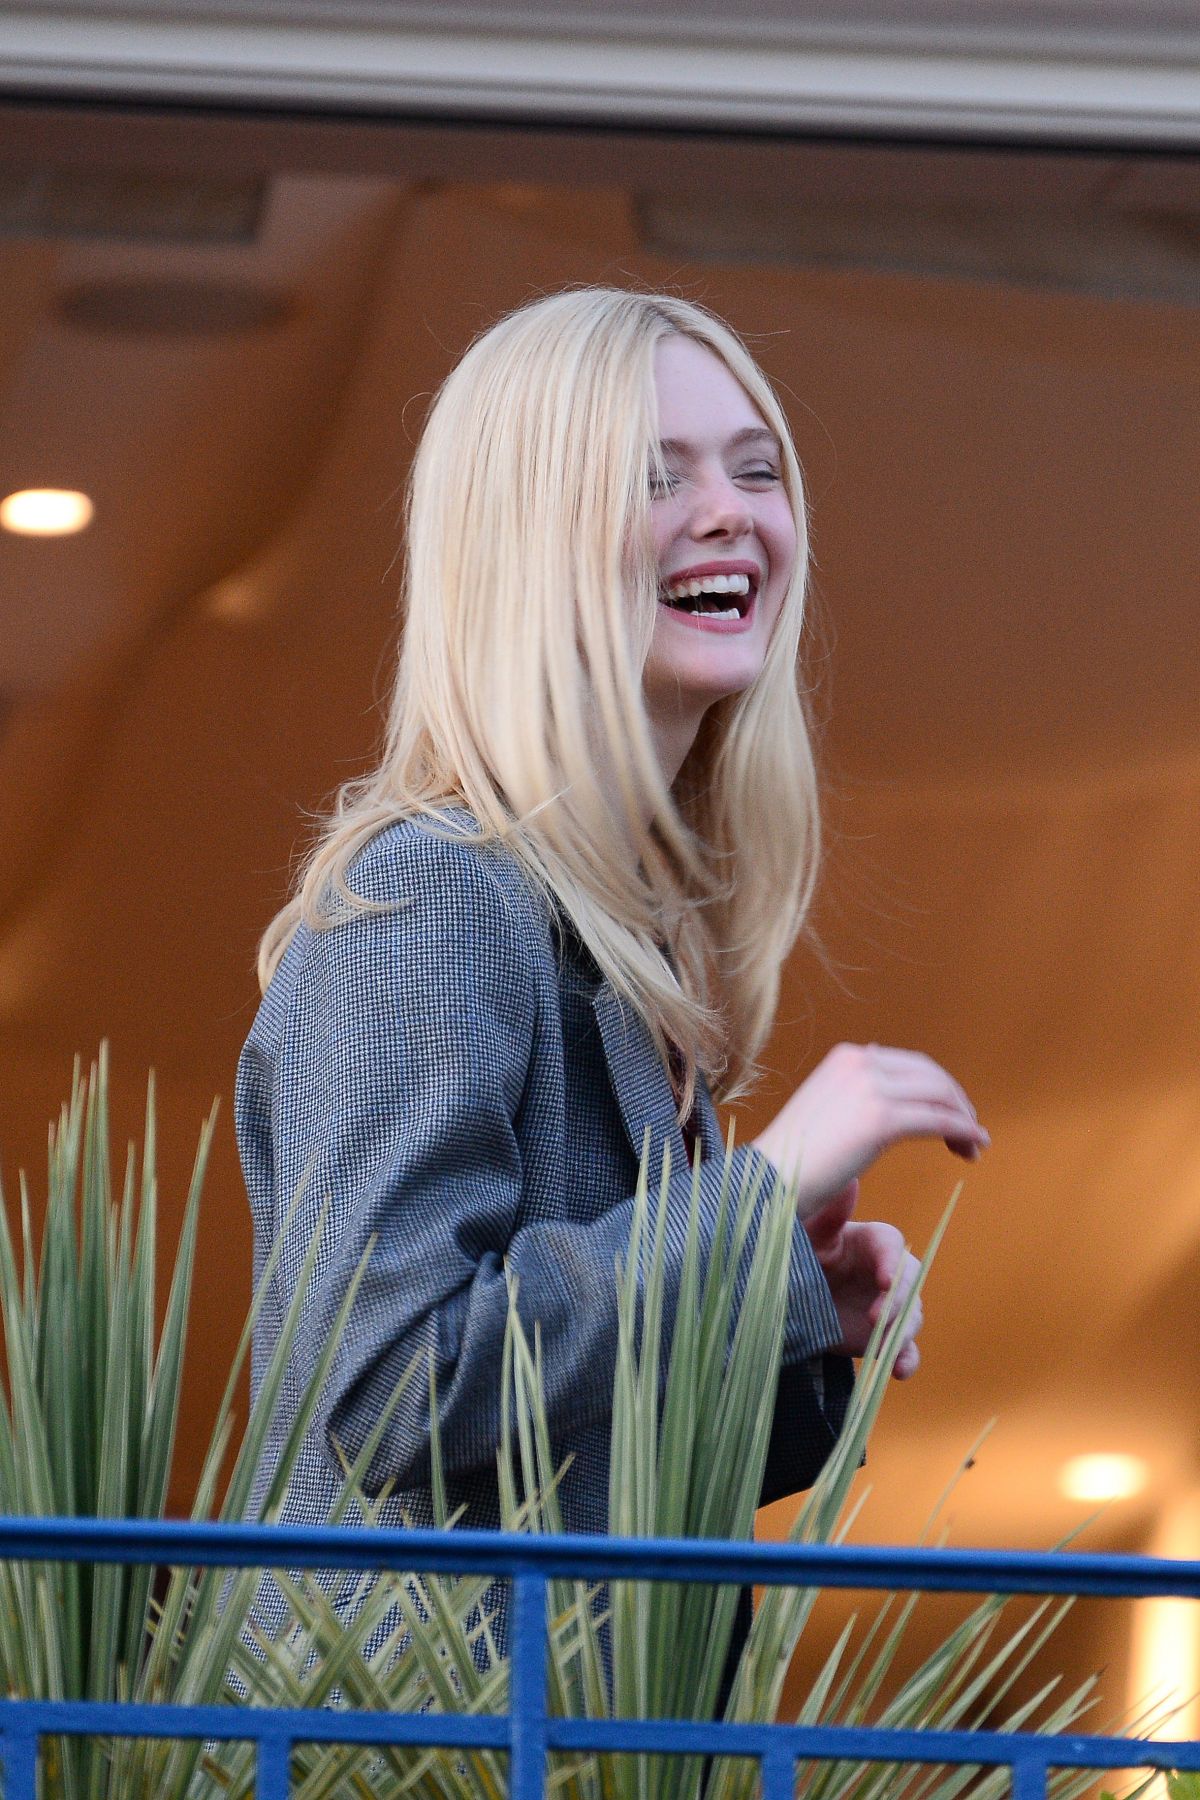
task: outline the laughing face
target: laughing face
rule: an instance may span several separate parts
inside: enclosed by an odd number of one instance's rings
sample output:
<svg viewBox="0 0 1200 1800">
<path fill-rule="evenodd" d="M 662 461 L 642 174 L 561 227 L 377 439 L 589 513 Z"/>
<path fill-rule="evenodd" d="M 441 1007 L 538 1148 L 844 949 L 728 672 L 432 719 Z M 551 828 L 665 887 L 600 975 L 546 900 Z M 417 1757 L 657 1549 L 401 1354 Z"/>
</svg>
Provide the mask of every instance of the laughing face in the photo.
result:
<svg viewBox="0 0 1200 1800">
<path fill-rule="evenodd" d="M 658 346 L 655 369 L 663 479 L 651 500 L 651 531 L 659 584 L 656 624 L 643 684 L 647 707 L 663 752 L 665 772 L 673 778 L 707 708 L 720 699 L 744 691 L 761 672 L 769 640 L 792 575 L 797 553 L 796 523 L 783 483 L 778 440 L 736 378 L 714 353 L 687 335 L 672 335 Z"/>
</svg>

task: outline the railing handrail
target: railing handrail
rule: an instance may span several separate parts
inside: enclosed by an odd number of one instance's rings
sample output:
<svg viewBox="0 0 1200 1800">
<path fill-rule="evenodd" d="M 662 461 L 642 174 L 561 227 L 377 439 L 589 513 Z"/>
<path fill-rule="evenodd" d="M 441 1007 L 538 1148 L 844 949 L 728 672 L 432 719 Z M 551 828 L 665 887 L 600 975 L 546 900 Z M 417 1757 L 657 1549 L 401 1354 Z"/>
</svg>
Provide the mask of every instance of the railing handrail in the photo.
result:
<svg viewBox="0 0 1200 1800">
<path fill-rule="evenodd" d="M 818 1757 L 848 1761 L 885 1761 L 992 1766 L 1011 1763 L 1014 1747 L 1032 1751 L 1044 1768 L 1200 1767 L 1200 1742 L 960 1729 L 874 1727 L 678 1719 L 602 1719 L 549 1717 L 543 1726 L 547 1748 L 554 1750 L 760 1756 L 767 1749 L 785 1748 L 792 1757 Z M 228 1705 L 156 1702 L 0 1699 L 0 1738 L 6 1733 L 10 1716 L 38 1735 L 83 1735 L 238 1740 L 282 1736 L 309 1743 L 374 1745 L 391 1740 L 385 1722 L 400 1715 L 406 1719 L 402 1742 L 418 1746 L 509 1749 L 509 1717 L 502 1713 L 382 1715 L 378 1712 L 335 1709 L 235 1708 Z"/>
<path fill-rule="evenodd" d="M 630 1579 L 976 1593 L 1074 1594 L 1102 1597 L 1200 1597 L 1200 1562 L 1120 1554 L 966 1548 L 907 1547 L 522 1534 L 456 1528 L 447 1532 L 421 1528 L 329 1527 L 178 1520 L 0 1517 L 0 1558 L 8 1560 L 186 1564 L 226 1567 L 374 1569 L 510 1576 L 525 1571 L 547 1578 L 594 1580 Z"/>
</svg>

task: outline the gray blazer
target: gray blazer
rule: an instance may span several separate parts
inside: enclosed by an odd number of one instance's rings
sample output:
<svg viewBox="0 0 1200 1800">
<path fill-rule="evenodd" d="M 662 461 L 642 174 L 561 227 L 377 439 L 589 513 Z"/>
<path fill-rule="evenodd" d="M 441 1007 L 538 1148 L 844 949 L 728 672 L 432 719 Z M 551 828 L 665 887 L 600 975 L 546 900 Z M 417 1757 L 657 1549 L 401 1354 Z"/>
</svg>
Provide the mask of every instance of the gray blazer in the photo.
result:
<svg viewBox="0 0 1200 1800">
<path fill-rule="evenodd" d="M 370 1236 L 375 1247 L 292 1484 L 285 1518 L 323 1522 L 341 1488 L 336 1443 L 353 1459 L 412 1358 L 433 1356 L 449 1500 L 477 1528 L 499 1524 L 495 1465 L 507 1265 L 518 1277 L 523 1321 L 541 1323 L 549 1420 L 556 1454 L 573 1456 L 560 1495 L 569 1530 L 606 1529 L 610 1409 L 616 1335 L 614 1261 L 627 1250 L 642 1137 L 649 1126 L 653 1170 L 669 1142 L 674 1170 L 667 1275 L 668 1317 L 677 1285 L 691 1180 L 668 1077 L 648 1035 L 570 935 L 559 931 L 513 859 L 501 850 L 439 836 L 409 820 L 384 831 L 355 859 L 351 883 L 362 896 L 391 910 L 358 914 L 328 930 L 299 929 L 269 987 L 238 1065 L 235 1121 L 254 1223 L 256 1280 L 302 1186 L 255 1336 L 253 1386 L 257 1394 L 325 1198 L 332 1204 L 258 1492 Z M 835 1439 L 851 1381 L 848 1359 L 818 1356 L 840 1336 L 831 1297 L 802 1228 L 795 1229 L 784 1368 L 764 1500 L 810 1484 Z M 392 1417 L 368 1472 L 368 1491 L 393 1483 L 384 1521 L 431 1523 L 429 1381 L 422 1373 Z M 701 1230 L 712 1244 L 724 1145 L 710 1096 L 700 1092 Z M 735 1181 L 757 1151 L 735 1149 Z M 470 815 L 449 813 L 446 820 L 469 830 Z"/>
</svg>

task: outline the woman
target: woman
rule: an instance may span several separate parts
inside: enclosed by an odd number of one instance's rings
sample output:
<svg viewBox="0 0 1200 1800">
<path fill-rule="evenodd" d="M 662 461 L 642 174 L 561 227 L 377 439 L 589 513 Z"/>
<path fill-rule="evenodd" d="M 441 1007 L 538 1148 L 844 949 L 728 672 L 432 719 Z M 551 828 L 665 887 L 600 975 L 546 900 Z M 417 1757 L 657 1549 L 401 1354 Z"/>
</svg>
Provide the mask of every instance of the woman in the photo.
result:
<svg viewBox="0 0 1200 1800">
<path fill-rule="evenodd" d="M 385 749 L 377 770 L 344 789 L 292 899 L 265 937 L 260 966 L 266 995 L 240 1063 L 236 1121 L 255 1224 L 257 1269 L 285 1233 L 255 1345 L 258 1384 L 325 1201 L 330 1211 L 276 1426 L 275 1451 L 370 1239 L 374 1247 L 290 1491 L 286 1518 L 323 1520 L 402 1374 L 420 1367 L 369 1460 L 367 1491 L 390 1490 L 382 1518 L 431 1524 L 429 1403 L 432 1364 L 449 1500 L 473 1527 L 499 1523 L 495 1469 L 507 1268 L 517 1275 L 523 1319 L 541 1324 L 549 1421 L 557 1453 L 571 1459 L 559 1496 L 568 1529 L 605 1528 L 617 1261 L 628 1242 L 638 1159 L 648 1132 L 652 1170 L 671 1149 L 668 1317 L 691 1187 L 688 1148 L 700 1151 L 701 1231 L 712 1242 L 723 1144 L 712 1098 L 744 1092 L 774 1014 L 781 965 L 804 923 L 819 860 L 815 776 L 797 669 L 805 590 L 805 519 L 800 473 L 782 410 L 741 342 L 709 313 L 675 298 L 588 289 L 541 299 L 498 323 L 472 346 L 435 399 L 410 478 L 403 642 Z M 850 1375 L 893 1277 L 913 1279 L 896 1230 L 852 1220 L 858 1177 L 890 1144 L 929 1135 L 971 1158 L 989 1141 L 959 1084 L 928 1058 L 905 1051 L 843 1046 L 826 1058 L 755 1141 L 733 1151 L 736 1180 L 757 1157 L 799 1180 L 786 1342 L 766 1498 L 809 1484 L 835 1439 Z M 917 1313 L 895 1372 L 915 1370 Z"/>
</svg>

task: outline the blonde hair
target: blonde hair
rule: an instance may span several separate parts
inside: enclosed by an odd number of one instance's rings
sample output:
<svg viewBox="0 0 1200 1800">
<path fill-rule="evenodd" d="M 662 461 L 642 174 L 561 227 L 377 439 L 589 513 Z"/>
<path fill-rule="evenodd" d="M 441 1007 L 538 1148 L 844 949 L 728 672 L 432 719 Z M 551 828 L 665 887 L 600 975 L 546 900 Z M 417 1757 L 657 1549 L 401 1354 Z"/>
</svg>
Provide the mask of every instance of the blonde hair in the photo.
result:
<svg viewBox="0 0 1200 1800">
<path fill-rule="evenodd" d="M 689 1111 L 700 1069 L 723 1100 L 745 1091 L 775 1013 L 781 965 L 807 918 L 820 852 L 815 766 L 798 665 L 806 582 L 807 546 L 802 480 L 788 424 L 769 384 L 738 337 L 707 310 L 675 297 L 585 288 L 540 299 L 503 318 L 474 342 L 433 401 L 409 479 L 403 636 L 383 755 L 376 769 L 344 786 L 305 863 L 296 893 L 262 938 L 258 972 L 264 989 L 300 922 L 326 929 L 365 904 L 346 879 L 352 859 L 375 834 L 405 816 L 437 823 L 447 805 L 466 806 L 484 842 L 504 842 L 557 914 L 567 917 L 614 990 L 644 1018 L 664 1059 L 682 1067 L 681 1113 Z M 653 355 L 661 339 L 678 332 L 705 346 L 727 366 L 781 442 L 783 484 L 797 524 L 798 560 L 760 675 L 748 690 L 713 706 L 671 790 L 656 757 L 640 684 L 654 626 L 658 581 L 649 532 L 650 490 L 658 459 Z"/>
</svg>

